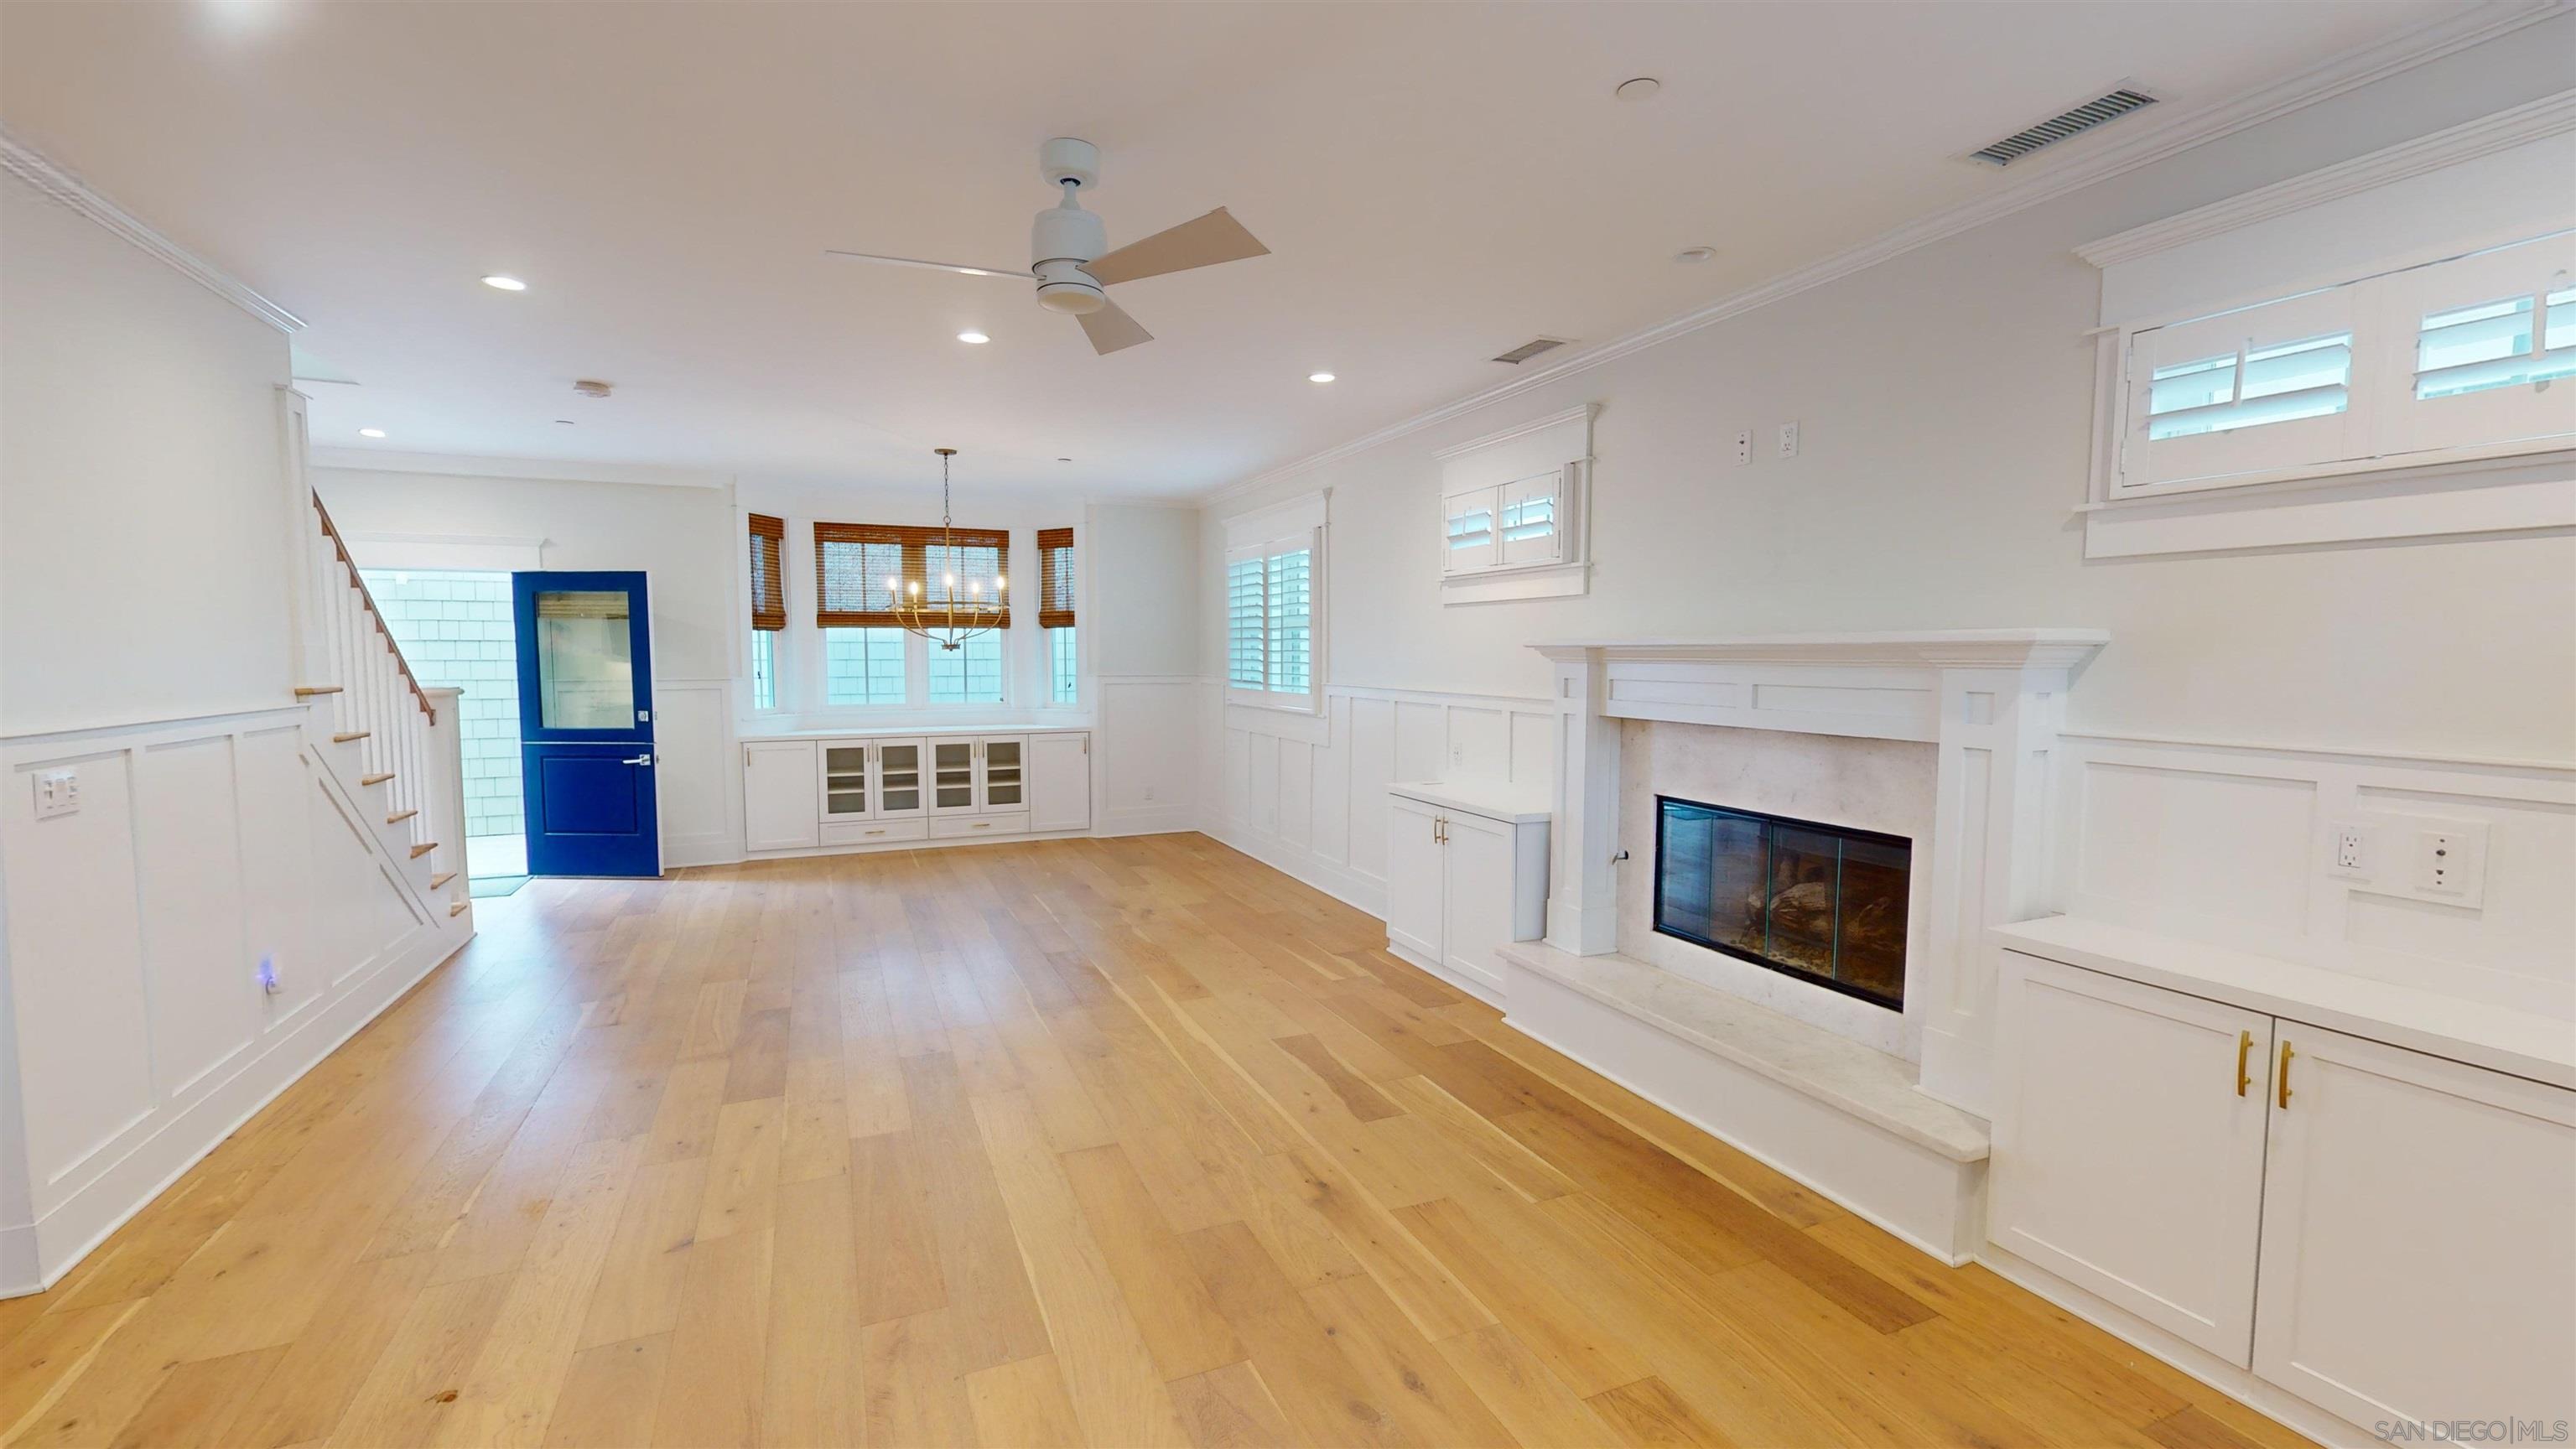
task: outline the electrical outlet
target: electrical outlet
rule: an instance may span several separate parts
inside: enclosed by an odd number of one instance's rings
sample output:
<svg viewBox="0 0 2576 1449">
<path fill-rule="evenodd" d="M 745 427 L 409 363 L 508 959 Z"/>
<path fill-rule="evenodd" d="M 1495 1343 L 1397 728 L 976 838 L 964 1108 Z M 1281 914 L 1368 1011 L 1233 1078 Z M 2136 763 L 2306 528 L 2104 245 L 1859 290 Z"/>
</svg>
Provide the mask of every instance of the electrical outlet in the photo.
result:
<svg viewBox="0 0 2576 1449">
<path fill-rule="evenodd" d="M 2355 891 L 2474 908 L 2482 906 L 2488 829 L 2485 822 L 2394 813 L 2330 822 L 2328 875 L 2348 880 Z"/>
<path fill-rule="evenodd" d="M 1463 744 L 1453 743 L 1450 750 L 1451 762 L 1452 766 L 1463 766 L 1464 749 Z"/>
<path fill-rule="evenodd" d="M 1735 435 L 1734 444 L 1734 461 L 1737 466 L 1749 465 L 1753 461 L 1754 451 L 1754 433 L 1751 428 L 1740 429 Z"/>
<path fill-rule="evenodd" d="M 1155 787 L 1149 784 L 1143 788 L 1143 799 L 1149 802 L 1153 801 L 1156 797 Z"/>
<path fill-rule="evenodd" d="M 39 771 L 34 774 L 35 814 L 38 819 L 50 818 L 76 812 L 81 808 L 78 770 L 66 767 Z"/>
<path fill-rule="evenodd" d="M 2374 854 L 2373 843 L 2374 829 L 2366 823 L 2351 821 L 2333 822 L 2333 855 L 2329 873 L 2352 878 L 2367 879 L 2372 872 Z"/>
<path fill-rule="evenodd" d="M 1777 430 L 1777 456 L 1783 459 L 1790 459 L 1799 456 L 1799 424 L 1793 421 L 1780 424 Z"/>
</svg>

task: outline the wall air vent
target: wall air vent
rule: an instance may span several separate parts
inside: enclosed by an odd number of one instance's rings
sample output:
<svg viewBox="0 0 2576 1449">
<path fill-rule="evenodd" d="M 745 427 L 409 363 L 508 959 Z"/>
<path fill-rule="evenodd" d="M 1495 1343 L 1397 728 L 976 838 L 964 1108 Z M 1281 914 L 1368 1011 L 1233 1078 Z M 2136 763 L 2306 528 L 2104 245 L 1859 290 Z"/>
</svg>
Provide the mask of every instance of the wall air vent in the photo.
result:
<svg viewBox="0 0 2576 1449">
<path fill-rule="evenodd" d="M 1970 153 L 1972 159 L 2002 168 L 2052 145 L 2157 103 L 2157 97 L 2140 90 L 2122 87 Z"/>
<path fill-rule="evenodd" d="M 1537 356 L 1566 344 L 1566 339 L 1539 337 L 1490 359 L 1495 362 L 1517 365 Z"/>
</svg>

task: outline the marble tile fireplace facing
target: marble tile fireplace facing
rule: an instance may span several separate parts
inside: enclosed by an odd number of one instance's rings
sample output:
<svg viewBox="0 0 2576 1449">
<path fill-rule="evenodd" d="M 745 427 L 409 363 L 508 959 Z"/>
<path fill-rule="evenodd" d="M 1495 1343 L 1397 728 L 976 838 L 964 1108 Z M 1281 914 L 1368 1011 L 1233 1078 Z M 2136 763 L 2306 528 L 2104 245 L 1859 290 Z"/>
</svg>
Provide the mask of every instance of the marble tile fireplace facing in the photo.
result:
<svg viewBox="0 0 2576 1449">
<path fill-rule="evenodd" d="M 1559 752 L 1547 942 L 1578 957 L 1618 953 L 1744 998 L 1919 1065 L 1920 1090 L 1978 1116 L 1989 1115 L 1989 1051 L 1996 956 L 1984 929 L 2040 912 L 2050 768 L 2070 672 L 2109 639 L 2102 630 L 2007 629 L 1899 633 L 1755 636 L 1695 641 L 1618 640 L 1536 645 L 1554 664 Z M 1652 877 L 1658 794 L 1881 833 L 1911 842 L 1902 1014 L 1654 930 Z"/>
</svg>

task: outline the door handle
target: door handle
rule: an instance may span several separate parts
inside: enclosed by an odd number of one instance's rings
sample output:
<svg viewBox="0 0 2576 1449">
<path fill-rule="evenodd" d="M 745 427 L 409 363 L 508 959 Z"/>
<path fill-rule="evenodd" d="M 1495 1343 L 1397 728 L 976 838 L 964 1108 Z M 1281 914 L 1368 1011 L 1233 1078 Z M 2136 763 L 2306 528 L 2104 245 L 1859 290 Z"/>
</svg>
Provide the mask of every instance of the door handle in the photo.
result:
<svg viewBox="0 0 2576 1449">
<path fill-rule="evenodd" d="M 2237 1062 L 2237 1081 L 2236 1094 L 2240 1097 L 2246 1096 L 2251 1082 L 2248 1066 L 2251 1042 L 2251 1030 L 2241 1030 Z"/>
<path fill-rule="evenodd" d="M 648 753 L 643 755 L 622 760 L 621 763 L 632 766 L 651 767 L 654 762 L 652 754 Z"/>
</svg>

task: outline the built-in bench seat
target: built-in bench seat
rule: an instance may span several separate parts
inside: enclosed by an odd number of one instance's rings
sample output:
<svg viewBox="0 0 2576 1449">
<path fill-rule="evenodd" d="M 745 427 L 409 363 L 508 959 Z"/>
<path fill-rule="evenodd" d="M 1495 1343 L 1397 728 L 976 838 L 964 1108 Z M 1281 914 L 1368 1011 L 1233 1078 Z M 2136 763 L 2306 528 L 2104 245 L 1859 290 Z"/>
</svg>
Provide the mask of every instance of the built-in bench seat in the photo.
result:
<svg viewBox="0 0 2576 1449">
<path fill-rule="evenodd" d="M 1912 1063 L 1622 954 L 1577 956 L 1539 941 L 1519 941 L 1498 950 L 1513 976 L 1504 995 L 1510 1024 L 1623 1084 L 1949 1262 L 1964 1262 L 1976 1245 L 1990 1135 L 1986 1121 L 1920 1092 Z"/>
</svg>

